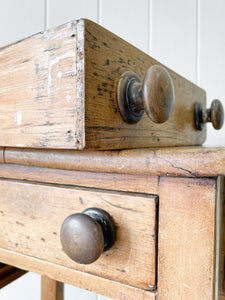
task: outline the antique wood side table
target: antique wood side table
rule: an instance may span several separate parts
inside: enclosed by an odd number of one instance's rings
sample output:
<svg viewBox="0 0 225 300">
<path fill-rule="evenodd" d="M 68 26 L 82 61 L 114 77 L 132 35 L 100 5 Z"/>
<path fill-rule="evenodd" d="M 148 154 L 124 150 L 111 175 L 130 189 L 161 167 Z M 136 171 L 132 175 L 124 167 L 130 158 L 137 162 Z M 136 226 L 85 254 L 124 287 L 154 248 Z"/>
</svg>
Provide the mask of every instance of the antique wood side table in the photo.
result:
<svg viewBox="0 0 225 300">
<path fill-rule="evenodd" d="M 214 100 L 210 108 L 206 109 L 206 93 L 202 89 L 100 26 L 88 20 L 78 20 L 56 27 L 0 49 L 0 271 L 0 288 L 29 270 L 42 275 L 42 300 L 63 300 L 63 283 L 71 284 L 118 300 L 151 299 L 174 300 L 185 299 L 189 300 L 224 299 L 224 195 L 225 149 L 201 147 L 206 138 L 206 122 L 211 122 L 216 130 L 222 127 L 224 118 L 222 105 L 218 99 Z"/>
<path fill-rule="evenodd" d="M 1 192 L 0 198 L 1 208 L 0 225 L 2 229 L 0 241 L 0 258 L 1 262 L 43 275 L 42 288 L 42 299 L 61 299 L 62 284 L 57 282 L 64 282 L 118 299 L 218 299 L 218 294 L 223 300 L 224 268 L 224 226 L 223 219 L 224 197 L 225 150 L 197 147 L 110 151 L 60 151 L 7 148 L 1 150 L 0 186 Z M 60 229 L 65 218 L 76 212 L 81 212 L 89 207 L 94 207 L 106 210 L 112 217 L 116 225 L 116 240 L 113 246 L 102 254 L 94 263 L 86 265 L 76 263 L 66 255 L 60 242 Z M 50 297 L 48 293 L 56 296 Z"/>
</svg>

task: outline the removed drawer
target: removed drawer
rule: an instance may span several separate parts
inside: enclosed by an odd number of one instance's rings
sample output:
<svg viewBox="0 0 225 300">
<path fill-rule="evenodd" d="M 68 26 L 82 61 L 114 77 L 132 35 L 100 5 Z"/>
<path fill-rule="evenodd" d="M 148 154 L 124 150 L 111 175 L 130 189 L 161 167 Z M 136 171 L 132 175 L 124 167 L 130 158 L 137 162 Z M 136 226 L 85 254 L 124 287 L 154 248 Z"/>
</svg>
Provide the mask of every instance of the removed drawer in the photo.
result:
<svg viewBox="0 0 225 300">
<path fill-rule="evenodd" d="M 152 195 L 115 192 L 100 190 L 83 189 L 70 186 L 63 186 L 36 184 L 5 180 L 0 180 L 0 228 L 3 228 L 0 238 L 0 244 L 2 248 L 20 253 L 74 269 L 89 273 L 133 286 L 148 290 L 155 290 L 156 286 L 157 232 L 157 197 Z M 81 265 L 75 262 L 66 255 L 62 248 L 60 241 L 60 228 L 66 218 L 71 214 L 81 212 L 90 207 L 95 207 L 106 210 L 112 217 L 116 226 L 116 240 L 112 248 L 102 254 L 99 259 L 89 265 Z"/>
<path fill-rule="evenodd" d="M 137 102 L 139 113 L 133 105 L 127 107 L 122 104 L 124 97 L 119 91 L 126 91 L 126 82 L 133 78 L 135 72 L 142 82 L 148 69 L 156 65 L 163 66 L 159 62 L 100 26 L 88 20 L 79 20 L 68 23 L 38 34 L 0 49 L 0 146 L 43 148 L 82 149 L 118 149 L 188 145 L 198 145 L 203 143 L 206 137 L 206 126 L 200 130 L 196 129 L 194 118 L 195 104 L 199 103 L 204 109 L 206 104 L 206 92 L 168 68 L 153 72 L 153 78 L 148 75 L 146 85 L 148 92 L 159 96 L 152 104 L 147 103 L 147 111 L 151 116 L 158 111 L 161 120 L 150 120 L 142 108 L 143 104 Z M 162 85 L 156 78 L 162 74 L 170 76 L 174 86 L 175 104 L 173 110 L 173 103 L 167 103 L 166 91 L 168 86 L 167 81 L 162 78 Z M 126 112 L 132 109 L 130 121 Z M 168 116 L 169 120 L 161 124 L 154 122 L 165 121 Z M 169 114 L 165 119 L 164 110 Z M 146 104 L 144 100 L 144 106 L 146 112 Z M 127 70 L 131 72 L 124 75 Z M 140 121 L 134 124 L 141 117 Z"/>
</svg>

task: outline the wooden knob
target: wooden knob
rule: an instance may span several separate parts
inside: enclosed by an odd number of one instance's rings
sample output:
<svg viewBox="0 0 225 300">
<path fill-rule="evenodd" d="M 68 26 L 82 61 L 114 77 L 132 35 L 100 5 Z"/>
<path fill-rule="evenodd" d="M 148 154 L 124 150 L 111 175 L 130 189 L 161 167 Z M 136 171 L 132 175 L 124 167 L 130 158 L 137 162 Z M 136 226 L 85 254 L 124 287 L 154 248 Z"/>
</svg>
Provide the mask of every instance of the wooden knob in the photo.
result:
<svg viewBox="0 0 225 300">
<path fill-rule="evenodd" d="M 172 79 L 168 71 L 164 68 L 158 65 L 154 65 L 148 69 L 142 82 L 136 73 L 129 71 L 125 72 L 121 77 L 118 83 L 117 92 L 117 99 L 121 115 L 126 122 L 132 124 L 137 123 L 143 115 L 144 111 L 145 111 L 151 120 L 156 123 L 163 123 L 169 119 L 173 111 L 175 102 L 175 93 Z"/>
<path fill-rule="evenodd" d="M 89 264 L 97 260 L 102 253 L 104 251 L 108 250 L 113 244 L 115 242 L 116 234 L 115 226 L 113 220 L 109 214 L 105 211 L 101 209 L 95 208 L 89 208 L 81 213 L 76 213 L 69 216 L 65 219 L 61 227 L 60 237 L 62 246 L 64 251 L 70 258 L 78 263 L 83 264 Z"/>
<path fill-rule="evenodd" d="M 203 109 L 202 105 L 201 103 L 197 103 L 195 106 L 195 123 L 196 127 L 198 130 L 202 130 L 203 128 L 205 123 L 210 122 L 211 122 L 214 128 L 217 129 L 217 130 L 222 128 L 224 121 L 224 112 L 222 103 L 218 100 L 217 99 L 212 101 L 211 106 L 209 109 Z"/>
</svg>

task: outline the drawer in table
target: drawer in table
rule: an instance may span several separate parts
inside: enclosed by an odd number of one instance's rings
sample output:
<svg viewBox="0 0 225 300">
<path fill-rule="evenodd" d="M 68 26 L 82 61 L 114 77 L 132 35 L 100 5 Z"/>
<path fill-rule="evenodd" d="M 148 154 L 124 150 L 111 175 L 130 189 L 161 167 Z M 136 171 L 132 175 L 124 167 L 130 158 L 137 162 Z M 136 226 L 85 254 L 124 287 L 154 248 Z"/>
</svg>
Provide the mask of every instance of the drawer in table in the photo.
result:
<svg viewBox="0 0 225 300">
<path fill-rule="evenodd" d="M 154 290 L 156 286 L 157 235 L 157 197 L 152 195 L 106 191 L 106 190 L 83 189 L 72 186 L 48 185 L 6 180 L 0 180 L 0 228 L 2 228 L 0 238 L 0 244 L 1 248 L 13 251 L 28 256 L 34 257 L 44 261 L 48 261 L 59 266 L 63 266 L 133 286 L 148 290 Z M 112 248 L 102 254 L 98 260 L 89 265 L 82 265 L 78 264 L 69 258 L 62 249 L 60 241 L 60 228 L 65 218 L 70 215 L 77 212 L 81 212 L 88 207 L 96 207 L 104 209 L 113 217 L 117 230 L 117 236 L 116 241 Z"/>
</svg>

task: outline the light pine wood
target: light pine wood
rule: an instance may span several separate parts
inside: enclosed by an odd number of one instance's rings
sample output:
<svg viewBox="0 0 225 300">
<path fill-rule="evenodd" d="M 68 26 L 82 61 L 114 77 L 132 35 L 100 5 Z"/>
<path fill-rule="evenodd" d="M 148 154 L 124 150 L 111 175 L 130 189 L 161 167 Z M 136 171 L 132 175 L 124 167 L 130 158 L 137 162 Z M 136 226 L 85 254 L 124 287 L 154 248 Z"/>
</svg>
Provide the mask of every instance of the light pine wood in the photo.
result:
<svg viewBox="0 0 225 300">
<path fill-rule="evenodd" d="M 41 300 L 63 300 L 64 298 L 64 286 L 62 282 L 59 282 L 46 276 L 42 276 L 41 281 Z"/>
<path fill-rule="evenodd" d="M 56 148 L 76 148 L 76 144 L 82 143 L 83 126 L 81 110 L 82 108 L 79 102 L 77 86 L 77 81 L 81 79 L 79 72 L 82 72 L 83 65 L 78 65 L 77 58 L 77 36 L 78 26 L 77 22 L 72 22 L 65 25 L 60 26 L 38 34 L 0 49 L 0 79 L 1 83 L 0 94 L 0 138 L 2 146 L 33 147 Z M 75 119 L 80 121 L 75 123 Z"/>
<path fill-rule="evenodd" d="M 206 135 L 206 128 L 202 131 L 196 130 L 194 123 L 194 104 L 199 101 L 205 108 L 206 100 L 205 91 L 185 79 L 171 70 L 167 68 L 174 82 L 176 102 L 173 114 L 169 120 L 162 124 L 155 124 L 145 115 L 139 123 L 131 125 L 124 122 L 118 109 L 116 93 L 118 80 L 123 73 L 128 70 L 136 72 L 142 80 L 145 73 L 149 67 L 156 64 L 162 65 L 144 53 L 102 27 L 88 20 L 76 20 L 33 36 L 0 49 L 0 79 L 2 83 L 0 90 L 0 107 L 1 115 L 0 138 L 2 146 L 42 148 L 83 149 L 115 149 L 191 145 L 198 145 L 204 142 Z"/>
<path fill-rule="evenodd" d="M 167 178 L 161 178 L 159 185 L 159 221 L 158 284 L 158 300 L 164 299 L 171 300 L 178 299 L 209 300 L 216 299 L 215 290 L 216 284 L 215 280 L 216 264 L 216 212 L 217 188 L 215 179 Z"/>
<path fill-rule="evenodd" d="M 197 177 L 207 177 L 225 174 L 225 148 L 184 147 L 179 147 L 173 148 L 169 148 L 124 150 L 118 151 L 70 151 L 48 150 L 28 149 L 6 148 L 4 155 L 4 163 L 16 164 L 46 168 L 51 168 L 69 170 L 115 173 L 139 175 L 168 176 Z"/>
<path fill-rule="evenodd" d="M 0 263 L 0 289 L 4 287 L 10 283 L 17 279 L 26 273 L 26 271 L 16 268 L 12 266 Z"/>
<path fill-rule="evenodd" d="M 157 197 L 144 194 L 115 192 L 109 192 L 87 189 L 81 189 L 63 186 L 30 184 L 16 181 L 0 180 L 0 204 L 1 210 L 0 227 L 4 229 L 0 237 L 0 244 L 2 248 L 45 260 L 59 265 L 89 273 L 140 288 L 151 290 L 155 290 L 156 280 L 157 223 Z M 115 243 L 109 251 L 103 253 L 97 261 L 89 265 L 80 265 L 72 261 L 62 250 L 59 237 L 60 229 L 64 219 L 73 213 L 80 212 L 89 207 L 95 207 L 102 208 L 108 212 L 113 218 L 115 222 L 117 230 L 117 238 Z M 147 261 L 142 258 L 148 257 Z"/>
<path fill-rule="evenodd" d="M 22 166 L 23 165 L 4 164 L 0 164 L 0 177 L 5 178 L 11 178 L 15 179 L 32 181 L 41 182 L 62 184 L 79 186 L 121 191 L 142 193 L 153 194 L 158 195 L 158 177 L 154 176 L 142 175 L 137 175 L 110 173 L 106 173 L 88 172 L 82 171 L 64 170 L 60 170 L 45 168 Z"/>
<path fill-rule="evenodd" d="M 5 215 L 0 217 L 0 226 L 5 228 L 1 239 L 0 261 L 41 274 L 49 277 L 57 281 L 61 281 L 105 295 L 114 299 L 155 299 L 157 292 L 157 299 L 217 299 L 216 294 L 220 295 L 219 299 L 223 299 L 223 258 L 223 215 L 221 214 L 223 205 L 223 177 L 217 174 L 224 174 L 224 149 L 184 148 L 114 151 L 109 152 L 77 151 L 50 151 L 39 151 L 28 149 L 7 149 L 3 154 L 7 163 L 7 151 L 10 150 L 10 159 L 16 158 L 21 164 L 27 160 L 27 165 L 38 165 L 43 167 L 36 167 L 12 164 L 1 164 L 0 177 L 11 178 L 16 180 L 1 180 L 1 206 Z M 130 240 L 130 230 L 126 235 L 126 245 L 113 250 L 113 255 L 99 258 L 99 265 L 94 265 L 90 268 L 74 267 L 74 263 L 62 252 L 58 235 L 52 234 L 54 225 L 59 229 L 64 218 L 76 210 L 82 211 L 91 204 L 104 208 L 128 227 L 135 237 Z M 158 250 L 157 285 L 156 291 L 150 292 L 143 289 L 155 289 L 151 285 L 146 287 L 147 278 L 152 262 L 152 250 L 142 248 L 154 240 L 154 233 L 148 230 L 158 223 L 155 216 L 155 224 L 152 217 L 157 210 L 154 196 L 143 194 L 129 193 L 128 189 L 133 192 L 159 194 L 159 228 L 158 235 L 159 243 L 155 245 Z M 130 256 L 129 247 L 138 247 L 138 251 L 130 258 L 129 267 L 133 263 L 131 278 L 124 272 L 118 275 L 122 258 Z M 166 168 L 178 172 L 178 176 L 212 176 L 216 178 L 187 178 L 167 177 L 177 175 L 166 172 Z M 110 189 L 121 189 L 121 192 L 107 191 L 72 187 L 77 184 L 83 186 Z M 143 175 L 148 170 L 156 175 L 158 171 L 167 176 L 158 178 L 155 176 Z M 143 271 L 146 272 L 144 281 L 137 283 Z M 124 217 L 124 207 L 129 215 L 129 223 Z M 90 195 L 86 204 L 82 195 Z M 118 173 L 111 173 L 123 164 Z M 50 165 L 62 169 L 49 169 Z M 73 171 L 68 168 L 80 169 L 83 171 Z M 80 195 L 84 204 L 78 203 Z M 114 253 L 118 264 L 114 264 Z M 153 234 L 152 240 L 147 239 Z M 42 179 L 47 184 L 41 184 Z M 25 216 L 22 212 L 29 212 Z M 136 177 L 138 182 L 133 183 Z M 186 171 L 187 166 L 191 172 Z M 117 207 L 110 204 L 122 206 Z"/>
<path fill-rule="evenodd" d="M 175 94 L 175 105 L 173 114 L 168 121 L 162 124 L 156 124 L 149 120 L 145 113 L 143 118 L 139 123 L 131 125 L 124 122 L 120 115 L 117 103 L 116 93 L 118 80 L 125 71 L 134 71 L 143 80 L 145 74 L 148 68 L 153 65 L 163 65 L 152 58 L 105 29 L 88 20 L 85 20 L 85 59 L 86 63 L 85 72 L 85 91 L 86 103 L 85 107 L 86 147 L 90 149 L 117 149 L 130 148 L 153 147 L 189 145 L 198 145 L 203 143 L 206 137 L 206 128 L 202 131 L 195 131 L 194 118 L 194 104 L 199 101 L 205 107 L 206 95 L 204 91 L 168 68 L 166 68 L 169 72 L 174 82 Z M 98 92 L 96 96 L 96 89 Z"/>
<path fill-rule="evenodd" d="M 47 261 L 10 251 L 0 248 L 0 253 L 1 261 L 5 262 L 10 260 L 13 265 L 26 269 L 39 274 L 48 276 L 58 281 L 64 282 L 85 289 L 104 295 L 117 300 L 122 300 L 126 299 L 133 300 L 156 300 L 156 293 L 137 288 L 111 280 L 69 268 L 55 264 L 53 264 Z"/>
</svg>

